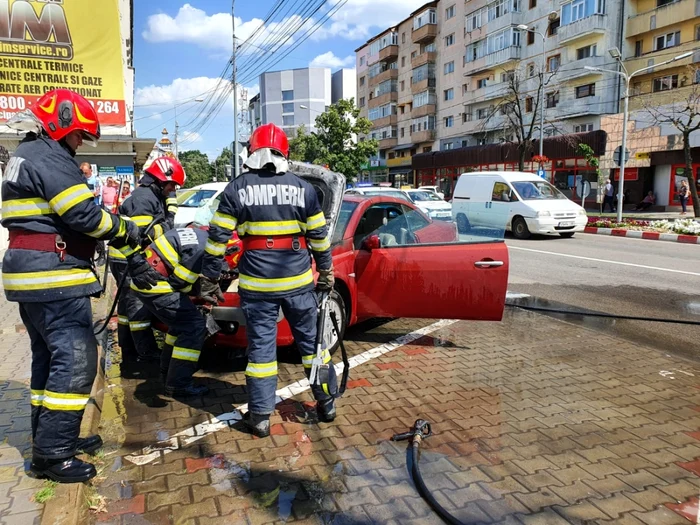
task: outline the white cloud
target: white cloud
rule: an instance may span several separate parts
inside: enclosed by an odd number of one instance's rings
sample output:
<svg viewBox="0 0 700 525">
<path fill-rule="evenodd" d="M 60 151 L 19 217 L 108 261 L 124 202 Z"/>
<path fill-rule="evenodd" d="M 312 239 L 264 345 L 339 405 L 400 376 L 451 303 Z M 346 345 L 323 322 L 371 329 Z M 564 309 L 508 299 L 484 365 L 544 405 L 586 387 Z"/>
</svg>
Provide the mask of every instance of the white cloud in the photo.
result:
<svg viewBox="0 0 700 525">
<path fill-rule="evenodd" d="M 336 69 L 350 66 L 355 64 L 355 56 L 350 55 L 343 59 L 335 55 L 331 50 L 325 53 L 317 56 L 308 64 L 312 67 L 327 67 L 332 69 Z"/>
<path fill-rule="evenodd" d="M 195 143 L 201 142 L 203 139 L 202 135 L 196 132 L 192 131 L 183 131 L 179 139 L 180 144 L 191 145 Z"/>
<path fill-rule="evenodd" d="M 193 100 L 200 96 L 205 97 L 213 93 L 222 92 L 227 89 L 228 83 L 220 82 L 220 78 L 200 77 L 186 79 L 178 78 L 167 85 L 153 85 L 137 88 L 135 94 L 135 106 L 173 106 L 173 104 Z"/>
</svg>

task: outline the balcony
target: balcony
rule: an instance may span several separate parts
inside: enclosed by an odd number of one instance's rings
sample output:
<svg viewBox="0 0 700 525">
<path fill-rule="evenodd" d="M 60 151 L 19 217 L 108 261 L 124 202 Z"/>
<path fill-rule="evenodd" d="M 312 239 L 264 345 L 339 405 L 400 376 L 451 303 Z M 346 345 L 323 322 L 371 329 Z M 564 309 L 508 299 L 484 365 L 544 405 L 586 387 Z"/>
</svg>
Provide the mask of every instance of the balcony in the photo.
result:
<svg viewBox="0 0 700 525">
<path fill-rule="evenodd" d="M 435 139 L 435 130 L 423 130 L 417 132 L 411 133 L 411 139 L 413 143 L 418 144 L 429 142 L 433 142 Z"/>
<path fill-rule="evenodd" d="M 471 62 L 467 62 L 467 74 L 472 75 L 484 72 L 506 64 L 512 61 L 520 60 L 521 54 L 521 48 L 517 46 L 510 46 L 499 51 L 488 54 Z"/>
<path fill-rule="evenodd" d="M 628 18 L 626 25 L 626 38 L 630 38 L 649 31 L 658 30 L 671 25 L 675 25 L 685 21 L 690 20 L 699 15 L 696 12 L 696 4 L 695 0 L 679 0 L 674 2 Z"/>
<path fill-rule="evenodd" d="M 467 113 L 467 120 L 461 124 L 463 132 L 468 133 L 473 133 L 483 131 L 485 120 L 476 118 L 476 112 L 472 113 Z"/>
<path fill-rule="evenodd" d="M 587 38 L 595 34 L 603 34 L 610 28 L 606 26 L 607 15 L 596 14 L 579 20 L 569 24 L 558 27 L 559 44 L 569 43 L 583 38 Z"/>
<path fill-rule="evenodd" d="M 396 167 L 412 166 L 412 159 L 411 155 L 406 157 L 397 157 L 393 159 L 387 159 L 386 162 L 387 167 L 391 168 Z M 414 134 L 410 135 L 413 137 Z"/>
<path fill-rule="evenodd" d="M 482 27 L 482 31 L 485 31 L 485 34 L 490 34 L 509 27 L 516 26 L 523 23 L 524 18 L 522 12 L 510 12 L 485 23 Z"/>
<path fill-rule="evenodd" d="M 398 57 L 399 53 L 399 45 L 390 45 L 385 47 L 379 51 L 379 61 L 383 61 Z"/>
<path fill-rule="evenodd" d="M 436 112 L 436 104 L 427 104 L 416 108 L 414 108 L 411 113 L 411 118 L 417 118 L 429 115 L 434 115 Z"/>
<path fill-rule="evenodd" d="M 437 59 L 437 52 L 424 52 L 411 59 L 411 64 L 412 70 L 427 63 L 435 63 Z"/>
<path fill-rule="evenodd" d="M 374 87 L 378 84 L 387 80 L 397 80 L 399 74 L 398 69 L 394 68 L 392 69 L 388 69 L 384 71 L 373 77 L 369 78 L 368 82 L 370 87 Z"/>
<path fill-rule="evenodd" d="M 380 139 L 378 142 L 378 148 L 379 150 L 383 150 L 395 147 L 398 145 L 398 138 L 386 138 L 384 139 Z"/>
<path fill-rule="evenodd" d="M 654 64 L 663 62 L 672 58 L 690 51 L 695 51 L 697 44 L 694 40 L 682 45 L 664 49 L 642 55 L 641 57 L 625 60 L 625 66 L 628 71 L 636 71 L 640 69 Z M 681 69 L 696 62 L 700 61 L 696 54 L 685 59 L 670 63 L 650 70 L 643 75 L 654 74 L 659 77 L 659 73 L 668 69 Z M 638 80 L 644 76 L 640 74 L 640 77 L 633 77 Z"/>
<path fill-rule="evenodd" d="M 602 75 L 605 73 L 590 71 L 583 68 L 588 67 L 599 67 L 604 68 L 609 66 L 610 60 L 603 56 L 593 56 L 571 62 L 570 62 L 560 67 L 553 79 L 556 82 L 568 82 L 591 76 L 597 76 Z"/>
<path fill-rule="evenodd" d="M 368 108 L 373 108 L 387 104 L 393 102 L 397 102 L 398 98 L 398 91 L 392 91 L 376 97 L 375 97 L 368 101 Z"/>
<path fill-rule="evenodd" d="M 396 126 L 398 117 L 395 115 L 390 115 L 385 117 L 377 119 L 372 122 L 372 129 L 378 129 L 389 126 Z"/>
<path fill-rule="evenodd" d="M 438 29 L 437 24 L 424 24 L 421 28 L 412 30 L 412 43 L 417 44 L 428 42 L 435 39 L 438 33 Z"/>
<path fill-rule="evenodd" d="M 563 99 L 558 103 L 556 108 L 549 108 L 545 109 L 547 118 L 554 118 L 563 120 L 568 119 L 591 115 L 599 115 L 605 113 L 603 97 L 599 96 L 587 97 L 578 99 L 574 98 L 565 100 Z"/>
<path fill-rule="evenodd" d="M 419 93 L 425 91 L 430 88 L 435 88 L 436 84 L 436 78 L 428 78 L 411 84 L 411 92 L 414 94 Z"/>
</svg>

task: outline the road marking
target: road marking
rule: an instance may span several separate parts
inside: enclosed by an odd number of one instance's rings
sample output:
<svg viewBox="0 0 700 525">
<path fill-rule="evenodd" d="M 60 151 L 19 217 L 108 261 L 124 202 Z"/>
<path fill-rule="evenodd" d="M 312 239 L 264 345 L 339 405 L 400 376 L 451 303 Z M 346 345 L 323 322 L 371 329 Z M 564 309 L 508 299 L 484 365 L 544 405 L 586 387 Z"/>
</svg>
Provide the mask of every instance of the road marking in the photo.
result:
<svg viewBox="0 0 700 525">
<path fill-rule="evenodd" d="M 158 442 L 143 449 L 141 455 L 126 455 L 125 459 L 137 465 L 144 465 L 160 458 L 162 454 L 167 454 L 202 439 L 206 436 L 224 429 L 228 429 L 232 425 L 242 420 L 243 412 L 247 411 L 247 404 L 242 404 L 232 411 L 212 418 L 210 421 L 193 426 L 174 435 L 168 440 Z M 457 320 L 441 320 L 432 324 L 399 337 L 390 342 L 366 351 L 349 359 L 351 369 L 412 342 L 430 333 L 458 322 Z M 276 391 L 275 405 L 310 389 L 309 381 L 305 378 Z M 335 364 L 336 373 L 340 376 L 343 370 L 343 363 Z"/>
<path fill-rule="evenodd" d="M 601 259 L 575 255 L 526 248 L 514 246 L 509 246 L 509 249 L 519 250 L 523 251 L 544 254 L 591 261 L 638 268 L 652 270 L 695 276 L 700 277 L 700 273 L 651 266 L 615 261 Z"/>
</svg>

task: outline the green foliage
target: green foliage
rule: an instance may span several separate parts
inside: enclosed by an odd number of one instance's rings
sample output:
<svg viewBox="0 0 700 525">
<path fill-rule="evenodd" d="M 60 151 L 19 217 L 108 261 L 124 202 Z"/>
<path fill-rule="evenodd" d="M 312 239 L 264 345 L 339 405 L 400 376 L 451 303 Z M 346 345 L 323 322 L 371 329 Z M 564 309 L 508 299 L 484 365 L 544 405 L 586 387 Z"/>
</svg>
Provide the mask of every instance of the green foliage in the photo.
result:
<svg viewBox="0 0 700 525">
<path fill-rule="evenodd" d="M 226 146 L 221 153 L 212 164 L 212 175 L 217 175 L 217 181 L 222 182 L 228 180 L 226 176 L 226 166 L 231 166 L 232 158 L 232 150 Z"/>
<path fill-rule="evenodd" d="M 320 144 L 317 135 L 312 133 L 308 133 L 304 125 L 301 125 L 297 128 L 295 137 L 290 140 L 290 160 L 302 162 L 309 162 L 317 165 Z"/>
<path fill-rule="evenodd" d="M 206 155 L 198 150 L 183 151 L 179 155 L 179 159 L 185 170 L 187 177 L 185 187 L 189 188 L 209 182 L 211 182 L 213 170 Z"/>
</svg>

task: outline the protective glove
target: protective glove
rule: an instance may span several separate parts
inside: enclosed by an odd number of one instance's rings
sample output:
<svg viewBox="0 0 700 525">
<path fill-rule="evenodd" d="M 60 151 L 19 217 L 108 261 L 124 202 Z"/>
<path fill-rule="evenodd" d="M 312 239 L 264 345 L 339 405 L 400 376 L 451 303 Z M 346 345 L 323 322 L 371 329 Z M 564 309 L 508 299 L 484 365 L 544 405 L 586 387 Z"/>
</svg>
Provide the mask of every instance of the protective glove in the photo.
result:
<svg viewBox="0 0 700 525">
<path fill-rule="evenodd" d="M 148 290 L 152 289 L 159 281 L 164 279 L 162 275 L 156 271 L 140 253 L 127 258 L 128 267 L 128 271 L 134 285 L 138 288 Z"/>
<path fill-rule="evenodd" d="M 123 240 L 132 248 L 139 248 L 141 244 L 141 234 L 140 229 L 135 222 L 121 218 L 122 224 L 124 231 Z M 120 226 L 120 232 L 122 229 Z"/>
<path fill-rule="evenodd" d="M 319 275 L 316 287 L 316 290 L 321 291 L 330 291 L 333 289 L 335 280 L 334 281 L 333 266 L 329 269 L 325 270 L 319 270 Z"/>
<path fill-rule="evenodd" d="M 215 305 L 225 300 L 221 288 L 217 279 L 211 279 L 203 275 L 200 278 L 200 292 L 199 297 L 203 299 L 207 303 Z"/>
</svg>

